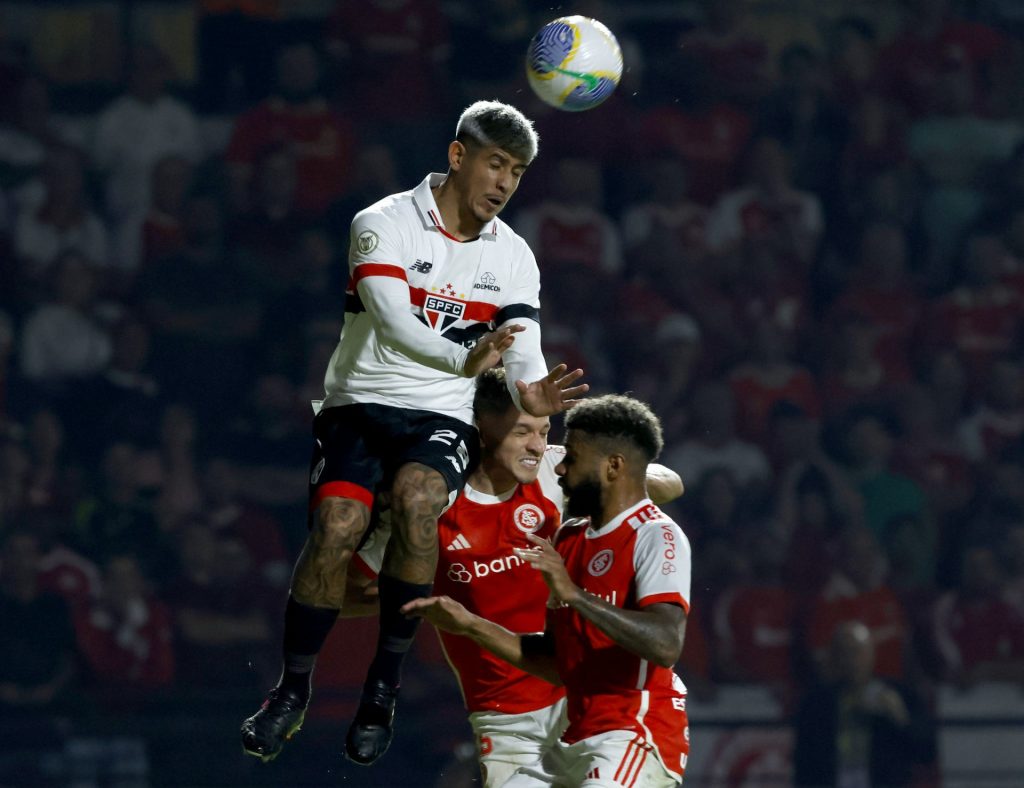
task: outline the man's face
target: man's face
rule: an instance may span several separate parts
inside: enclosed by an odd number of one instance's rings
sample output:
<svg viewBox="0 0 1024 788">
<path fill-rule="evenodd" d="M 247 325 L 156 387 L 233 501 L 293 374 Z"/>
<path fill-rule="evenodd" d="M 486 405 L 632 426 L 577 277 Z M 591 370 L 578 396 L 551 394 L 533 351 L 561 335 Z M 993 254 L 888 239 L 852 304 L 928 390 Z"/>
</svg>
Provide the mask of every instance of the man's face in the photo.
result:
<svg viewBox="0 0 1024 788">
<path fill-rule="evenodd" d="M 547 446 L 547 437 L 550 430 L 550 420 L 546 417 L 536 417 L 519 411 L 512 405 L 504 414 L 484 413 L 477 419 L 483 445 L 484 460 L 492 477 L 499 476 L 493 481 L 502 482 L 531 483 L 537 478 L 543 456 Z"/>
<path fill-rule="evenodd" d="M 590 517 L 595 526 L 602 524 L 602 493 L 601 470 L 606 457 L 598 449 L 594 442 L 578 432 L 568 430 L 565 443 L 566 454 L 562 461 L 555 469 L 557 474 L 561 477 L 559 482 L 567 497 L 566 514 L 570 517 Z"/>
<path fill-rule="evenodd" d="M 454 166 L 463 185 L 462 190 L 464 205 L 478 222 L 487 223 L 496 217 L 517 189 L 528 164 L 496 146 L 477 146 L 472 144 L 463 148 L 465 152 L 458 164 Z"/>
</svg>

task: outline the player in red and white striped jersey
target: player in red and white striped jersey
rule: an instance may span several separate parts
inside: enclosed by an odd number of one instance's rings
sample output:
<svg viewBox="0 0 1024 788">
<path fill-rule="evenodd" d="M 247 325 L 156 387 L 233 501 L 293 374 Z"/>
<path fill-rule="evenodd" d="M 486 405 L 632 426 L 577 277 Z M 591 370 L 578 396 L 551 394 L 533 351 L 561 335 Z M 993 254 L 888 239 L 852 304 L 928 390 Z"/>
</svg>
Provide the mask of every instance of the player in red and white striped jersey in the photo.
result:
<svg viewBox="0 0 1024 788">
<path fill-rule="evenodd" d="M 564 496 L 554 470 L 566 453 L 563 448 L 545 443 L 550 421 L 519 412 L 507 392 L 504 368 L 495 368 L 479 376 L 474 408 L 481 439 L 481 464 L 470 476 L 457 501 L 439 518 L 440 555 L 434 590 L 458 601 L 472 611 L 517 633 L 530 633 L 544 630 L 548 589 L 542 577 L 514 552 L 529 545 L 527 533 L 551 539 L 559 527 Z M 500 786 L 521 766 L 543 768 L 542 755 L 554 746 L 565 727 L 564 690 L 503 661 L 468 638 L 441 632 L 442 646 L 458 680 L 476 738 L 485 787 Z M 372 613 L 374 608 L 349 604 L 378 572 L 389 533 L 386 517 L 352 561 L 362 574 L 350 573 L 350 592 L 343 609 L 350 614 Z M 651 465 L 646 472 L 651 495 L 664 503 L 683 493 L 680 477 L 662 465 Z"/>
<path fill-rule="evenodd" d="M 681 654 L 690 595 L 690 546 L 681 529 L 646 497 L 645 469 L 662 448 L 660 423 L 647 407 L 633 398 L 610 395 L 583 402 L 567 416 L 566 454 L 557 469 L 568 497 L 567 514 L 584 518 L 564 524 L 554 544 L 533 534 L 526 536 L 536 547 L 516 550 L 516 554 L 539 571 L 549 589 L 549 613 L 543 635 L 520 634 L 469 611 L 449 595 L 410 602 L 402 610 L 429 619 L 441 630 L 466 636 L 514 666 L 566 687 L 569 724 L 559 747 L 545 754 L 541 768 L 524 766 L 505 784 L 509 787 L 535 785 L 586 786 L 672 786 L 682 781 L 689 745 L 685 687 L 672 669 Z"/>
<path fill-rule="evenodd" d="M 498 217 L 537 151 L 537 137 L 530 122 L 516 108 L 496 102 L 478 102 L 463 112 L 448 151 L 448 174 L 431 174 L 414 190 L 389 196 L 359 212 L 352 222 L 345 324 L 325 377 L 325 398 L 314 419 L 309 491 L 309 534 L 295 568 L 285 615 L 282 676 L 262 707 L 241 725 L 244 751 L 266 760 L 274 758 L 302 722 L 309 699 L 313 664 L 341 609 L 348 563 L 368 526 L 377 489 L 391 491 L 395 537 L 389 541 L 379 584 L 381 605 L 380 636 L 357 712 L 346 738 L 346 755 L 357 764 L 372 765 L 389 747 L 403 660 L 414 640 L 417 622 L 397 612 L 404 602 L 429 595 L 437 561 L 437 517 L 454 499 L 475 463 L 479 439 L 472 421 L 473 377 L 502 360 L 509 370 L 510 394 L 522 409 L 540 418 L 560 412 L 588 389 L 576 383 L 583 371 L 567 372 L 561 364 L 548 375 L 540 347 L 538 269 L 528 246 Z"/>
</svg>

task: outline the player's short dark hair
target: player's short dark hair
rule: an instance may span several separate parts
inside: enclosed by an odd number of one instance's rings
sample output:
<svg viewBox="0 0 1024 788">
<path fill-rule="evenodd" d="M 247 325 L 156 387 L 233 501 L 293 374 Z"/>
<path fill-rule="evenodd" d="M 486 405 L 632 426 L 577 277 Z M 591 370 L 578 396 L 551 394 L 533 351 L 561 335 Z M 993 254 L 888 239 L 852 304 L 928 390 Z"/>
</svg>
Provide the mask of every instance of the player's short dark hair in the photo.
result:
<svg viewBox="0 0 1024 788">
<path fill-rule="evenodd" d="M 497 101 L 477 101 L 465 109 L 459 119 L 456 130 L 456 140 L 464 144 L 474 143 L 480 146 L 496 146 L 529 164 L 538 154 L 539 137 L 531 121 L 513 106 Z"/>
<path fill-rule="evenodd" d="M 511 394 L 508 389 L 505 369 L 501 366 L 489 369 L 477 376 L 477 386 L 474 398 L 474 413 L 478 417 L 482 414 L 502 415 L 514 405 Z"/>
<path fill-rule="evenodd" d="M 660 453 L 663 447 L 662 427 L 659 419 L 645 402 L 623 395 L 604 395 L 584 400 L 569 411 L 565 418 L 565 428 L 586 433 L 591 436 L 607 439 L 615 444 L 628 443 L 640 452 L 648 463 L 654 460 Z"/>
</svg>

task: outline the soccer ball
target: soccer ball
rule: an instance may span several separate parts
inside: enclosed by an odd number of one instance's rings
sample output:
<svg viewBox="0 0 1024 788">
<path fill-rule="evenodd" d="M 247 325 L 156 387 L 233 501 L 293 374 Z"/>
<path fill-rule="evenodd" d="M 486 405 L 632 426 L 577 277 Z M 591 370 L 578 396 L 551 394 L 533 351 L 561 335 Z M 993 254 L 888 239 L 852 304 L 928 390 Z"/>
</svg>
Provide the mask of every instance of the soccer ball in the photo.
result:
<svg viewBox="0 0 1024 788">
<path fill-rule="evenodd" d="M 544 25 L 531 40 L 526 57 L 526 72 L 531 89 L 546 103 L 561 110 L 580 111 L 596 107 L 610 96 L 621 78 L 623 62 L 620 46 L 611 31 L 599 21 L 579 15 L 558 18 Z"/>
</svg>

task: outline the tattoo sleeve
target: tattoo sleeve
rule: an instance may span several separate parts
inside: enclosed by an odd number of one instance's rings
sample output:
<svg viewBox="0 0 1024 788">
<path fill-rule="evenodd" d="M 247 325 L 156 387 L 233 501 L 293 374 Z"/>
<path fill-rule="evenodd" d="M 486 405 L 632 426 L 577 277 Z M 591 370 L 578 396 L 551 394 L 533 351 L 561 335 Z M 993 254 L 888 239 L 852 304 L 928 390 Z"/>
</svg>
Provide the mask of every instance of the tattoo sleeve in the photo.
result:
<svg viewBox="0 0 1024 788">
<path fill-rule="evenodd" d="M 569 605 L 578 613 L 597 627 L 623 648 L 649 661 L 665 667 L 671 667 L 677 662 L 681 654 L 685 633 L 686 615 L 682 607 L 667 603 L 656 603 L 641 610 L 626 610 L 612 605 L 595 595 L 584 590 Z"/>
</svg>

